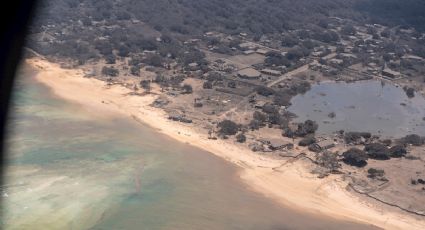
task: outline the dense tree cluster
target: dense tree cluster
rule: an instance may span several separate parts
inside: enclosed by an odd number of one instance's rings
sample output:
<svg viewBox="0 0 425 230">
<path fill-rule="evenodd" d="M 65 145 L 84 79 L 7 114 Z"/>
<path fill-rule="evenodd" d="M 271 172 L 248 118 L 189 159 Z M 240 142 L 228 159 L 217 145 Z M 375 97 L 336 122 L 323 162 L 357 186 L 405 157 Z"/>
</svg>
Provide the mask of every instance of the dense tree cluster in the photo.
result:
<svg viewBox="0 0 425 230">
<path fill-rule="evenodd" d="M 114 77 L 118 76 L 119 72 L 119 70 L 113 67 L 104 66 L 101 71 L 102 75 L 113 77 Z"/>
<path fill-rule="evenodd" d="M 322 167 L 328 170 L 330 171 L 328 172 L 336 172 L 341 166 L 339 163 L 337 154 L 334 153 L 329 151 L 325 151 L 318 153 L 316 156 L 316 163 Z"/>
<path fill-rule="evenodd" d="M 291 63 L 289 59 L 285 56 L 278 52 L 274 51 L 269 51 L 271 52 L 266 53 L 265 65 L 268 66 L 285 66 L 289 67 Z"/>
<path fill-rule="evenodd" d="M 362 138 L 366 140 L 372 137 L 371 133 L 367 132 L 345 132 L 344 135 L 344 139 L 345 143 L 350 144 L 354 143 L 354 144 L 359 142 Z"/>
<path fill-rule="evenodd" d="M 298 145 L 301 146 L 308 146 L 312 144 L 316 143 L 316 140 L 314 136 L 307 136 L 305 137 L 299 141 Z"/>
<path fill-rule="evenodd" d="M 390 153 L 388 148 L 386 145 L 379 143 L 373 143 L 365 145 L 364 151 L 366 152 L 369 157 L 370 158 L 378 160 L 386 160 L 390 159 Z"/>
<path fill-rule="evenodd" d="M 309 0 L 292 1 L 288 0 L 235 0 L 231 1 L 217 0 L 180 0 L 176 1 L 162 0 L 124 0 L 120 1 L 104 0 L 46 0 L 39 4 L 39 12 L 31 28 L 31 34 L 44 32 L 47 24 L 66 29 L 54 35 L 61 42 L 29 44 L 32 48 L 43 54 L 76 59 L 83 63 L 90 59 L 115 54 L 121 57 L 127 57 L 133 53 L 139 53 L 145 51 L 157 51 L 163 57 L 169 56 L 183 63 L 202 62 L 198 54 L 194 53 L 178 41 L 178 34 L 189 35 L 198 35 L 207 31 L 217 30 L 230 34 L 247 33 L 255 39 L 259 39 L 264 34 L 279 34 L 286 31 L 286 36 L 282 38 L 282 45 L 292 48 L 284 55 L 275 52 L 267 55 L 266 64 L 290 66 L 291 62 L 307 55 L 315 45 L 310 39 L 332 44 L 340 39 L 338 34 L 329 28 L 329 16 L 337 16 L 367 23 L 375 22 L 386 25 L 412 26 L 421 31 L 425 30 L 423 13 L 425 9 L 425 5 L 422 0 L 411 0 L 403 2 L 396 0 L 323 0 L 319 1 Z M 224 44 L 219 44 L 212 39 L 209 43 L 217 46 L 216 51 L 222 53 L 230 53 L 232 47 L 236 47 L 239 42 L 235 41 Z M 355 34 L 355 28 L 351 25 L 345 25 L 342 29 L 343 34 L 350 35 Z M 416 55 L 425 57 L 425 48 L 419 46 L 412 49 Z M 383 30 L 380 36 L 376 31 L 369 31 L 375 36 L 391 37 L 389 30 Z M 138 20 L 147 23 L 150 29 L 142 28 L 132 22 Z M 306 28 L 295 33 L 287 33 L 294 28 Z M 160 40 L 156 40 L 159 31 L 162 35 Z M 114 60 L 109 56 L 109 61 Z"/>
<path fill-rule="evenodd" d="M 416 146 L 422 146 L 424 143 L 424 138 L 416 134 L 409 134 L 402 138 L 400 141 L 403 144 L 410 144 Z"/>
<path fill-rule="evenodd" d="M 396 145 L 394 146 L 389 149 L 389 153 L 391 157 L 396 158 L 404 157 L 407 153 L 406 147 L 402 145 Z"/>
<path fill-rule="evenodd" d="M 368 17 L 375 23 L 386 24 L 391 24 L 404 25 L 411 26 L 421 31 L 425 31 L 425 17 L 423 17 L 425 10 L 425 5 L 424 1 L 420 0 L 410 0 L 406 1 L 392 0 L 367 0 L 363 1 L 359 1 L 355 6 L 358 11 L 367 13 Z"/>
<path fill-rule="evenodd" d="M 313 136 L 317 129 L 318 129 L 318 125 L 315 121 L 309 120 L 307 120 L 303 123 L 299 123 L 297 124 L 297 128 L 296 130 L 292 130 L 292 129 L 286 126 L 283 127 L 283 130 L 282 135 L 286 137 L 292 138 L 296 137 L 300 137 Z"/>
<path fill-rule="evenodd" d="M 188 84 L 184 84 L 182 87 L 182 93 L 185 94 L 191 94 L 193 92 L 193 88 L 192 86 Z"/>
<path fill-rule="evenodd" d="M 350 149 L 344 152 L 343 155 L 343 162 L 349 165 L 350 165 L 358 167 L 362 167 L 366 166 L 367 162 L 368 156 L 365 151 L 361 150 L 357 148 L 350 148 Z"/>
<path fill-rule="evenodd" d="M 258 86 L 256 89 L 257 94 L 268 97 L 269 96 L 270 96 L 274 94 L 274 90 L 266 86 Z"/>
<path fill-rule="evenodd" d="M 307 120 L 303 123 L 299 123 L 295 132 L 296 135 L 298 136 L 303 137 L 309 134 L 314 134 L 318 128 L 318 124 L 314 121 L 311 120 Z"/>
<path fill-rule="evenodd" d="M 229 135 L 235 135 L 239 130 L 239 125 L 234 122 L 230 120 L 224 120 L 217 124 L 218 129 L 219 127 L 218 133 L 224 136 Z"/>
</svg>

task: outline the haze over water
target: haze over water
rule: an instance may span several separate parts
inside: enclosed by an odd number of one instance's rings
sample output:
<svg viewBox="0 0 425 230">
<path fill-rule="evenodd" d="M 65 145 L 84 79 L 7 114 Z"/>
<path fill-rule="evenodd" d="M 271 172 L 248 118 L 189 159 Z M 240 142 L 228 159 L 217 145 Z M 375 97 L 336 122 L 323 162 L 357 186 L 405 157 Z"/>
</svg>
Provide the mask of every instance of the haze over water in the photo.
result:
<svg viewBox="0 0 425 230">
<path fill-rule="evenodd" d="M 5 182 L 1 192 L 3 201 L 2 212 L 3 229 L 196 229 L 368 229 L 369 227 L 351 223 L 321 218 L 298 212 L 282 206 L 250 190 L 239 180 L 236 168 L 228 163 L 210 154 L 182 143 L 177 142 L 157 133 L 152 129 L 134 122 L 117 118 L 108 119 L 85 111 L 77 105 L 70 104 L 51 95 L 48 89 L 32 80 L 33 75 L 32 71 L 26 67 L 16 85 L 14 95 L 9 126 L 8 152 Z"/>
</svg>

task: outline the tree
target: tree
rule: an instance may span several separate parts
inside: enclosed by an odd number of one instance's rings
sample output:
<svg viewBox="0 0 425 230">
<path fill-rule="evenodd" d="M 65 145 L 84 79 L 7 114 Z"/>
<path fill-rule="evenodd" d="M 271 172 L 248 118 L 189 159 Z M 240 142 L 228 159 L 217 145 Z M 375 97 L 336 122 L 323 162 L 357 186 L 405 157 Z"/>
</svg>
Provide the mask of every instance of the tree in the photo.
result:
<svg viewBox="0 0 425 230">
<path fill-rule="evenodd" d="M 262 107 L 262 110 L 263 112 L 268 114 L 279 113 L 279 108 L 276 106 L 272 104 L 268 103 L 266 104 Z"/>
<path fill-rule="evenodd" d="M 136 45 L 141 46 L 139 47 L 143 50 L 147 50 L 152 51 L 157 49 L 158 47 L 157 42 L 153 39 L 149 39 L 143 38 L 139 40 L 137 40 Z"/>
<path fill-rule="evenodd" d="M 130 73 L 135 76 L 140 76 L 140 67 L 138 66 L 131 66 L 130 69 Z"/>
<path fill-rule="evenodd" d="M 268 122 L 273 125 L 278 125 L 282 127 L 286 126 L 288 122 L 288 120 L 277 111 L 276 112 L 270 113 L 268 113 Z"/>
<path fill-rule="evenodd" d="M 401 145 L 396 145 L 394 146 L 389 149 L 389 153 L 391 157 L 395 158 L 399 158 L 405 156 L 407 154 L 407 150 L 406 150 L 405 146 Z"/>
<path fill-rule="evenodd" d="M 346 132 L 344 135 L 344 140 L 347 144 L 356 143 L 362 138 L 367 139 L 371 138 L 371 133 L 367 132 Z"/>
<path fill-rule="evenodd" d="M 406 94 L 408 98 L 413 98 L 415 96 L 415 92 L 414 88 L 409 87 L 405 89 Z"/>
<path fill-rule="evenodd" d="M 256 90 L 257 94 L 268 97 L 269 96 L 273 95 L 274 94 L 274 90 L 268 87 L 264 86 L 260 86 L 256 88 Z"/>
<path fill-rule="evenodd" d="M 294 37 L 290 35 L 286 35 L 286 37 L 285 35 L 282 41 L 282 46 L 288 47 L 292 47 L 298 44 L 298 40 Z"/>
<path fill-rule="evenodd" d="M 279 53 L 275 51 L 271 51 L 267 53 L 266 56 L 265 62 L 266 66 L 285 66 L 289 67 L 291 63 L 290 62 L 287 58 L 280 53 Z"/>
<path fill-rule="evenodd" d="M 322 20 L 319 20 L 318 25 L 323 28 L 326 29 L 327 29 L 329 24 L 328 20 L 324 19 L 320 19 Z"/>
<path fill-rule="evenodd" d="M 309 134 L 314 134 L 315 132 L 318 128 L 318 124 L 314 121 L 310 120 L 306 120 L 304 123 L 300 123 L 298 124 L 298 128 L 295 133 L 298 136 L 303 137 Z"/>
<path fill-rule="evenodd" d="M 317 154 L 316 156 L 316 160 L 317 164 L 324 168 L 328 169 L 331 172 L 335 172 L 342 166 L 338 163 L 337 154 L 333 153 L 329 151 L 324 151 L 322 152 Z"/>
<path fill-rule="evenodd" d="M 129 53 L 130 53 L 130 49 L 126 46 L 125 45 L 121 45 L 118 49 L 118 55 L 121 57 L 128 57 Z"/>
<path fill-rule="evenodd" d="M 390 62 L 391 58 L 392 60 L 392 55 L 391 55 L 387 53 L 383 54 L 383 60 L 387 62 Z"/>
<path fill-rule="evenodd" d="M 219 123 L 218 124 L 217 126 L 219 129 L 218 133 L 222 135 L 234 135 L 238 132 L 239 128 L 239 125 L 234 122 L 230 120 L 224 120 Z"/>
<path fill-rule="evenodd" d="M 149 56 L 144 60 L 146 64 L 151 65 L 157 67 L 162 67 L 163 60 L 161 56 L 157 54 L 154 54 Z"/>
<path fill-rule="evenodd" d="M 279 106 L 287 106 L 291 105 L 290 100 L 291 102 L 292 96 L 292 95 L 286 91 L 280 91 L 276 92 L 273 99 L 273 103 Z"/>
<path fill-rule="evenodd" d="M 105 60 L 106 64 L 114 64 L 116 63 L 116 59 L 114 55 L 112 54 L 107 55 L 105 56 Z"/>
<path fill-rule="evenodd" d="M 388 38 L 390 37 L 391 33 L 392 32 L 388 29 L 386 29 L 382 31 L 380 35 L 383 37 Z"/>
<path fill-rule="evenodd" d="M 231 81 L 229 82 L 228 83 L 228 87 L 231 88 L 236 88 L 236 82 L 235 81 Z"/>
<path fill-rule="evenodd" d="M 246 142 L 246 136 L 242 133 L 241 133 L 237 135 L 236 138 L 237 142 L 242 143 Z"/>
<path fill-rule="evenodd" d="M 410 134 L 408 135 L 407 135 L 400 140 L 401 143 L 414 145 L 415 146 L 422 146 L 424 143 L 424 141 L 422 137 L 416 134 Z"/>
<path fill-rule="evenodd" d="M 184 84 L 182 88 L 183 92 L 183 94 L 190 94 L 194 91 L 193 90 L 192 86 L 188 84 Z"/>
<path fill-rule="evenodd" d="M 357 148 L 350 148 L 350 149 L 344 152 L 343 155 L 343 162 L 346 164 L 358 167 L 363 167 L 367 165 L 367 161 L 368 157 L 365 151 L 361 150 Z"/>
<path fill-rule="evenodd" d="M 148 80 L 143 80 L 140 82 L 140 85 L 146 92 L 150 92 L 151 88 L 150 81 Z"/>
<path fill-rule="evenodd" d="M 285 127 L 282 132 L 282 136 L 290 138 L 294 138 L 295 136 L 295 132 L 291 129 L 289 127 Z"/>
<path fill-rule="evenodd" d="M 304 94 L 309 90 L 311 89 L 311 85 L 310 83 L 306 81 L 302 81 L 302 82 L 295 84 L 291 85 L 290 90 L 289 92 L 293 94 L 292 95 L 300 94 Z"/>
<path fill-rule="evenodd" d="M 102 69 L 101 74 L 102 72 L 102 75 L 114 77 L 118 76 L 119 72 L 120 71 L 114 68 L 115 67 L 110 67 L 104 66 Z"/>
<path fill-rule="evenodd" d="M 304 55 L 305 57 L 305 54 L 302 48 L 300 47 L 296 47 L 289 49 L 286 55 L 286 57 L 287 59 L 296 61 L 303 57 Z"/>
<path fill-rule="evenodd" d="M 301 146 L 308 146 L 312 144 L 316 143 L 316 140 L 314 136 L 310 135 L 311 136 L 306 136 L 306 137 L 299 141 L 298 145 Z"/>
<path fill-rule="evenodd" d="M 263 126 L 267 119 L 267 117 L 264 113 L 257 111 L 256 110 L 253 114 L 253 118 L 254 120 L 259 122 L 260 126 Z"/>
<path fill-rule="evenodd" d="M 205 81 L 203 84 L 203 89 L 212 89 L 213 87 L 212 82 L 210 81 Z"/>
<path fill-rule="evenodd" d="M 382 169 L 369 168 L 367 172 L 368 172 L 368 177 L 374 179 L 384 179 L 385 171 Z"/>
<path fill-rule="evenodd" d="M 372 144 L 367 144 L 364 149 L 364 151 L 366 151 L 368 156 L 373 159 L 380 160 L 386 160 L 390 159 L 389 149 L 384 145 L 380 143 L 370 143 Z"/>
<path fill-rule="evenodd" d="M 257 120 L 253 119 L 253 121 L 252 119 L 248 125 L 248 127 L 252 130 L 257 130 L 262 127 L 264 126 L 264 124 Z"/>
<path fill-rule="evenodd" d="M 356 34 L 356 30 L 353 25 L 347 25 L 343 27 L 341 31 L 343 34 L 348 35 L 354 35 Z"/>
</svg>

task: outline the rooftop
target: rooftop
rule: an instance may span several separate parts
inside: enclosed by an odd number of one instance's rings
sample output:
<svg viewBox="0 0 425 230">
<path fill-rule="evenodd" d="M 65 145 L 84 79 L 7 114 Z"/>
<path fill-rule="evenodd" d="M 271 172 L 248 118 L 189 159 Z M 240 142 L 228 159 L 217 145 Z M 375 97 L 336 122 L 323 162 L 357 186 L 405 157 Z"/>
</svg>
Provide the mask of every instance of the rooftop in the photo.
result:
<svg viewBox="0 0 425 230">
<path fill-rule="evenodd" d="M 261 75 L 262 74 L 258 71 L 252 68 L 246 68 L 238 71 L 238 76 L 248 78 L 259 78 Z"/>
</svg>

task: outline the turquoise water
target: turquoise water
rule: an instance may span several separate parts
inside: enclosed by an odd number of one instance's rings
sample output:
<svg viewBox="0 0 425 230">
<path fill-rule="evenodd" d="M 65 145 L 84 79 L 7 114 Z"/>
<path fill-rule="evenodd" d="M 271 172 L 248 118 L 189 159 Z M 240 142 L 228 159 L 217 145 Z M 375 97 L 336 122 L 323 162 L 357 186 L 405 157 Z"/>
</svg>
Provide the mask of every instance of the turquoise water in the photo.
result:
<svg viewBox="0 0 425 230">
<path fill-rule="evenodd" d="M 181 143 L 177 142 L 157 133 L 150 128 L 131 121 L 118 118 L 108 119 L 86 112 L 78 106 L 66 102 L 51 95 L 48 89 L 32 80 L 33 71 L 26 66 L 21 73 L 15 89 L 12 112 L 9 124 L 8 155 L 4 187 L 1 192 L 2 198 L 2 229 L 145 229 L 149 230 L 162 229 L 303 229 L 373 229 L 362 225 L 309 215 L 276 204 L 272 201 L 250 190 L 239 180 L 236 168 L 211 154 Z"/>
</svg>

